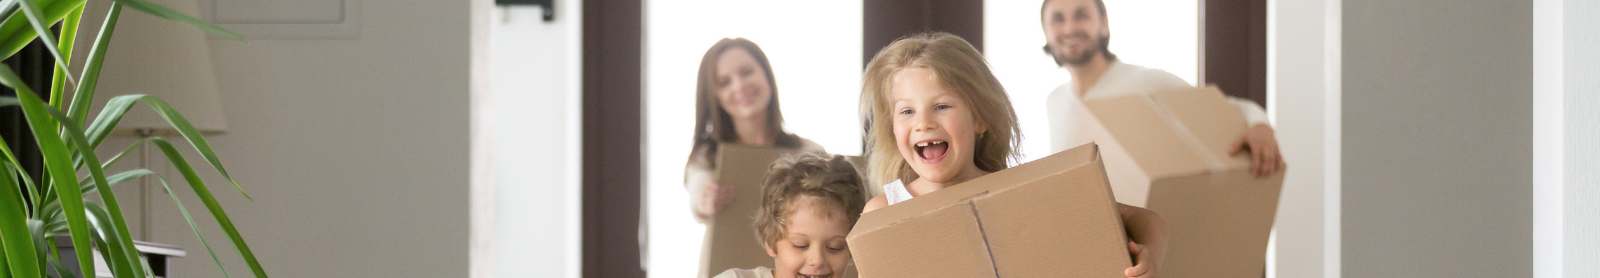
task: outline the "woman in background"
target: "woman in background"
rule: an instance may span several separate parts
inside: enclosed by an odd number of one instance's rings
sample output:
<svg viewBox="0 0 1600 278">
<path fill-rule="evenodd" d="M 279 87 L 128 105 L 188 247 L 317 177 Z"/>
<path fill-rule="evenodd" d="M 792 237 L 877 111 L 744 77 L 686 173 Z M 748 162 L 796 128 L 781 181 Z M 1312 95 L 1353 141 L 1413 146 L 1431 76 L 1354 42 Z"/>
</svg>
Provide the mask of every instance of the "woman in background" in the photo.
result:
<svg viewBox="0 0 1600 278">
<path fill-rule="evenodd" d="M 689 194 L 691 207 L 698 221 L 703 223 L 712 218 L 735 198 L 733 188 L 719 186 L 714 178 L 715 158 L 720 145 L 725 143 L 820 152 L 825 150 L 818 144 L 785 131 L 772 69 L 766 55 L 756 44 L 743 38 L 721 39 L 706 52 L 699 67 L 696 90 L 696 112 L 694 128 L 694 145 L 685 167 L 685 186 Z"/>
</svg>

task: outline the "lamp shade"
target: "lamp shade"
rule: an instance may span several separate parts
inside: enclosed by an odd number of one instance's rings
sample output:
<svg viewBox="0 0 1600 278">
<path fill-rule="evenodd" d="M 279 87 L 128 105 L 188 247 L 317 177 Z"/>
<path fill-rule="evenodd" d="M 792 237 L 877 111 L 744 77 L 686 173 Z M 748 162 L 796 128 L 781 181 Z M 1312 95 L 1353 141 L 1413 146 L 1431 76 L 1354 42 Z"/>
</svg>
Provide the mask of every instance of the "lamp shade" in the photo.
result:
<svg viewBox="0 0 1600 278">
<path fill-rule="evenodd" d="M 104 102 L 115 96 L 136 94 L 155 95 L 179 111 L 197 129 L 206 134 L 219 134 L 227 129 L 226 119 L 211 59 L 211 54 L 204 31 L 189 25 L 160 18 L 129 8 L 124 8 L 108 47 L 96 91 L 97 107 L 93 112 L 98 113 Z M 164 133 L 176 131 L 169 123 L 146 105 L 140 102 L 128 112 L 113 131 L 114 135 L 135 135 L 142 130 Z M 86 57 L 90 48 L 81 42 L 92 42 L 98 28 L 88 27 L 103 21 L 90 21 L 88 7 L 85 9 L 85 30 L 80 30 L 76 56 Z M 149 0 L 174 10 L 198 17 L 198 6 L 195 0 Z M 99 10 L 105 10 L 107 5 L 100 5 Z M 111 1 L 89 1 L 98 3 Z"/>
</svg>

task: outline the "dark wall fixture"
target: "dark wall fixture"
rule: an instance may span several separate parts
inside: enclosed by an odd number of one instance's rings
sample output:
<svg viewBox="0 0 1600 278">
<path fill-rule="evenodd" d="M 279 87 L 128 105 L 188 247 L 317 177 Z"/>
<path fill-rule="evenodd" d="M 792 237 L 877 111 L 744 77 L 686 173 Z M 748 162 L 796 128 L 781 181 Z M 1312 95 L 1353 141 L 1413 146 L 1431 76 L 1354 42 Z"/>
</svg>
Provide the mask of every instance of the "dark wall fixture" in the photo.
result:
<svg viewBox="0 0 1600 278">
<path fill-rule="evenodd" d="M 543 20 L 546 22 L 550 22 L 554 20 L 555 11 L 554 0 L 495 0 L 497 5 L 537 5 L 543 7 Z"/>
</svg>

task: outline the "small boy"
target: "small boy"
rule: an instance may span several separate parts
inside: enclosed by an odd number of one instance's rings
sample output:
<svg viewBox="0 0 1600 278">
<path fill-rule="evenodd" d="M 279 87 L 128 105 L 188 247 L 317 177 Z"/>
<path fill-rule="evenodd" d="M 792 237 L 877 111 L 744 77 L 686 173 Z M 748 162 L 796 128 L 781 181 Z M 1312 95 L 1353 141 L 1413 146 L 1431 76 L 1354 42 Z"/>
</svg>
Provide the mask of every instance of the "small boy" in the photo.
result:
<svg viewBox="0 0 1600 278">
<path fill-rule="evenodd" d="M 776 268 L 758 267 L 751 269 L 729 269 L 714 278 L 828 278 L 841 277 L 852 259 L 845 239 L 865 207 L 866 197 L 861 178 L 850 162 L 843 156 L 806 153 L 800 153 L 785 157 L 775 162 L 768 171 L 762 185 L 761 203 L 754 226 L 769 256 L 774 258 Z"/>
</svg>

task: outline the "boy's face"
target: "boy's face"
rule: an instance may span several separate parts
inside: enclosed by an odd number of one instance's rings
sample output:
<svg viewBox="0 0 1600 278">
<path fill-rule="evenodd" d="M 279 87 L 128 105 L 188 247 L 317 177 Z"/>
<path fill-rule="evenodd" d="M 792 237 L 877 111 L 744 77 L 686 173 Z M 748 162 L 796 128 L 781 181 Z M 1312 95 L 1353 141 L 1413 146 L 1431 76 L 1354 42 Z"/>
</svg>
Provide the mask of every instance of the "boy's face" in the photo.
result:
<svg viewBox="0 0 1600 278">
<path fill-rule="evenodd" d="M 851 227 L 846 217 L 837 209 L 817 209 L 810 197 L 803 197 L 796 200 L 790 207 L 792 212 L 787 219 L 787 233 L 776 242 L 768 245 L 766 249 L 769 255 L 775 258 L 775 266 L 773 277 L 778 278 L 804 277 L 809 278 L 830 278 L 842 276 L 851 258 L 846 239 Z"/>
<path fill-rule="evenodd" d="M 924 68 L 906 68 L 894 77 L 892 90 L 893 104 L 893 129 L 899 152 L 920 178 L 936 183 L 960 182 L 977 170 L 974 158 L 977 135 L 985 130 L 974 121 L 974 110 L 955 92 L 948 90 L 940 84 L 933 70 Z"/>
</svg>

